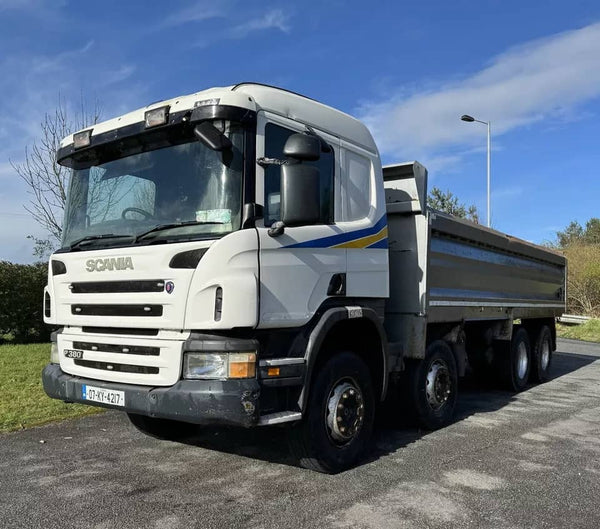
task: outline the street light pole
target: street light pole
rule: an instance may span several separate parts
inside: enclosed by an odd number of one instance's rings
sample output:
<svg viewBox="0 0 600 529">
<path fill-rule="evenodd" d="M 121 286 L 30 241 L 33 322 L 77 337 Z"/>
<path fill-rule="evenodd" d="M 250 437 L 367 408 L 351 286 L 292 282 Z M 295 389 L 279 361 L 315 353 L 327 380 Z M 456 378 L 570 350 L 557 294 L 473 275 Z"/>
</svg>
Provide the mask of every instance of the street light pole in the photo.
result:
<svg viewBox="0 0 600 529">
<path fill-rule="evenodd" d="M 491 198 L 490 189 L 491 183 L 490 179 L 491 167 L 491 125 L 489 120 L 487 123 L 487 227 L 490 228 L 491 226 Z"/>
<path fill-rule="evenodd" d="M 483 121 L 476 119 L 469 115 L 463 115 L 460 120 L 467 122 L 476 122 L 484 124 L 487 126 L 487 228 L 491 227 L 491 196 L 490 192 L 491 184 L 491 121 Z"/>
</svg>

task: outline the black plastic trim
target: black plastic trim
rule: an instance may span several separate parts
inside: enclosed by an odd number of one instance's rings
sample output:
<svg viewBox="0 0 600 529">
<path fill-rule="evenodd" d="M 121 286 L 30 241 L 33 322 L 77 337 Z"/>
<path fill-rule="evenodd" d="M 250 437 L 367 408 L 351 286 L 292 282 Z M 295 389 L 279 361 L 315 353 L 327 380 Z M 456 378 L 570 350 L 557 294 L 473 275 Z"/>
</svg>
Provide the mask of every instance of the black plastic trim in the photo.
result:
<svg viewBox="0 0 600 529">
<path fill-rule="evenodd" d="M 42 378 L 44 390 L 50 397 L 69 402 L 76 402 L 150 416 L 176 420 L 198 424 L 217 424 L 249 427 L 257 425 L 259 415 L 260 385 L 256 379 L 224 380 L 182 380 L 170 387 L 154 387 L 108 382 L 72 376 L 62 371 L 59 365 L 49 364 L 43 369 Z M 97 403 L 84 400 L 82 396 L 82 386 L 87 384 L 108 389 L 123 391 L 125 395 L 125 407 Z"/>
<path fill-rule="evenodd" d="M 71 284 L 69 288 L 73 294 L 78 294 L 83 293 L 87 294 L 92 293 L 117 293 L 140 292 L 163 292 L 165 287 L 165 280 L 155 279 L 157 280 L 118 281 L 76 282 Z"/>
<path fill-rule="evenodd" d="M 73 349 L 77 349 L 91 351 L 107 352 L 112 353 L 151 356 L 160 356 L 160 348 L 156 347 L 133 345 L 113 344 L 99 343 L 93 342 L 73 341 Z"/>
<path fill-rule="evenodd" d="M 163 315 L 163 305 L 145 305 L 141 304 L 133 305 L 92 304 L 84 305 L 81 304 L 71 305 L 71 314 L 78 316 L 112 316 L 135 317 L 158 317 Z"/>
<path fill-rule="evenodd" d="M 255 129 L 256 125 L 256 112 L 238 107 L 226 105 L 215 105 L 198 107 L 194 109 L 171 113 L 167 124 L 150 128 L 146 128 L 144 120 L 139 122 L 122 127 L 97 135 L 92 134 L 90 145 L 76 150 L 72 143 L 58 149 L 57 154 L 57 162 L 61 165 L 73 168 L 83 168 L 121 157 L 120 152 L 125 146 L 122 141 L 135 136 L 143 136 L 145 145 L 157 144 L 156 149 L 162 144 L 166 145 L 180 143 L 187 141 L 194 141 L 193 126 L 196 122 L 209 119 L 224 119 L 236 121 Z M 150 147 L 144 150 L 152 150 Z"/>
<path fill-rule="evenodd" d="M 68 273 L 67 272 L 66 266 L 62 261 L 53 259 L 52 261 L 51 259 L 51 265 L 52 275 L 55 276 L 60 275 Z"/>
</svg>

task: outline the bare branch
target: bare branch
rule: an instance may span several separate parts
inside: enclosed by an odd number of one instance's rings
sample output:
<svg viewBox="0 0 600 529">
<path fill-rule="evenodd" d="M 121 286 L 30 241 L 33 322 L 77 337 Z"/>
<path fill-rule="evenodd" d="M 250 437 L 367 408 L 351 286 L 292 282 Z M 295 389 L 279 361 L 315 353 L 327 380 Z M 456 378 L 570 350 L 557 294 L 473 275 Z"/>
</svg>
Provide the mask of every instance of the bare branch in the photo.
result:
<svg viewBox="0 0 600 529">
<path fill-rule="evenodd" d="M 73 117 L 69 115 L 65 101 L 59 93 L 57 107 L 52 113 L 46 113 L 40 125 L 40 137 L 31 145 L 26 147 L 24 161 L 20 163 L 10 162 L 14 170 L 25 183 L 30 197 L 24 208 L 47 233 L 47 239 L 32 238 L 36 244 L 35 254 L 45 251 L 60 244 L 70 170 L 58 164 L 56 160 L 56 155 L 62 139 L 71 133 L 98 122 L 101 115 L 101 109 L 98 100 L 89 108 L 82 93 L 77 112 Z"/>
</svg>

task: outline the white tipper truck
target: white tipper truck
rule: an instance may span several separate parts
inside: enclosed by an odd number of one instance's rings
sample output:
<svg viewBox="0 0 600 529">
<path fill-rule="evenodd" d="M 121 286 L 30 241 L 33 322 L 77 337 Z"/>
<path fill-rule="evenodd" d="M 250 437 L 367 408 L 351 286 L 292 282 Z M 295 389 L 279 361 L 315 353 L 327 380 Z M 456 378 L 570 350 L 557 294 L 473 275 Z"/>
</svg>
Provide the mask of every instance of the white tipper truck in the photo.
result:
<svg viewBox="0 0 600 529">
<path fill-rule="evenodd" d="M 382 167 L 377 147 L 366 125 L 346 114 L 299 94 L 256 83 L 244 83 L 166 100 L 92 126 L 62 140 L 57 162 L 72 169 L 63 228 L 62 247 L 51 256 L 44 300 L 44 321 L 55 327 L 50 364 L 42 371 L 46 394 L 61 400 L 124 410 L 137 428 L 153 436 L 175 439 L 191 434 L 198 425 L 286 426 L 292 451 L 304 467 L 336 473 L 355 464 L 368 445 L 377 408 L 389 394 L 386 410 L 406 408 L 423 427 L 435 430 L 451 421 L 457 399 L 458 379 L 469 369 L 482 376 L 492 371 L 512 391 L 522 391 L 528 383 L 547 379 L 555 346 L 555 317 L 565 310 L 565 257 L 551 251 L 427 208 L 427 170 L 417 162 Z"/>
</svg>

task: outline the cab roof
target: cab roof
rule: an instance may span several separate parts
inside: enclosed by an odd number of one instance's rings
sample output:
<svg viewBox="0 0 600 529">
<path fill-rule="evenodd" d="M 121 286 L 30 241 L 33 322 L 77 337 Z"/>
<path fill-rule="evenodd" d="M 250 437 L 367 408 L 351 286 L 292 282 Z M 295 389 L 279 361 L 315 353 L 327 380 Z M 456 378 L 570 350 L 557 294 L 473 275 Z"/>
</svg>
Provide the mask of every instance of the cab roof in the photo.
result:
<svg viewBox="0 0 600 529">
<path fill-rule="evenodd" d="M 115 118 L 104 121 L 81 130 L 92 130 L 92 136 L 142 122 L 147 111 L 169 105 L 171 113 L 192 110 L 199 101 L 218 99 L 220 105 L 236 106 L 258 112 L 262 110 L 298 121 L 360 146 L 373 153 L 377 153 L 377 147 L 367 127 L 358 120 L 340 111 L 302 95 L 277 87 L 256 83 L 242 83 L 225 87 L 216 87 L 194 93 L 156 102 Z M 61 147 L 65 147 L 73 143 L 73 133 L 61 141 Z"/>
</svg>

